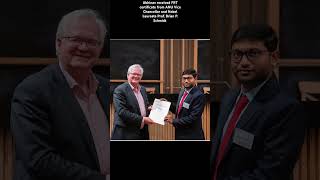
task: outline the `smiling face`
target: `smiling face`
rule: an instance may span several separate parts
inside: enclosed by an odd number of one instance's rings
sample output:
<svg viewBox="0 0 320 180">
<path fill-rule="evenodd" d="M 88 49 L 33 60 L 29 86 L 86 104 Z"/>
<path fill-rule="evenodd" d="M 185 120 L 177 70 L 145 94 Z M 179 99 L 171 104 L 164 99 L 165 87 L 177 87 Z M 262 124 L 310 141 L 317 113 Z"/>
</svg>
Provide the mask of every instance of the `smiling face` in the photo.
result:
<svg viewBox="0 0 320 180">
<path fill-rule="evenodd" d="M 134 87 L 137 87 L 139 84 L 142 77 L 142 73 L 140 68 L 139 67 L 135 67 L 132 71 L 127 74 L 127 78 L 129 83 Z"/>
<path fill-rule="evenodd" d="M 99 57 L 103 46 L 100 40 L 101 34 L 99 26 L 94 18 L 90 17 L 77 17 L 69 21 L 64 28 L 64 32 L 62 36 L 56 39 L 56 49 L 57 55 L 59 60 L 66 70 L 70 70 L 81 69 L 86 70 L 91 69 L 94 63 Z"/>
<path fill-rule="evenodd" d="M 277 59 L 276 52 L 268 52 L 262 41 L 255 41 L 244 40 L 236 42 L 232 45 L 231 56 L 231 66 L 233 73 L 240 83 L 251 88 L 255 86 L 266 79 L 272 71 Z"/>
</svg>

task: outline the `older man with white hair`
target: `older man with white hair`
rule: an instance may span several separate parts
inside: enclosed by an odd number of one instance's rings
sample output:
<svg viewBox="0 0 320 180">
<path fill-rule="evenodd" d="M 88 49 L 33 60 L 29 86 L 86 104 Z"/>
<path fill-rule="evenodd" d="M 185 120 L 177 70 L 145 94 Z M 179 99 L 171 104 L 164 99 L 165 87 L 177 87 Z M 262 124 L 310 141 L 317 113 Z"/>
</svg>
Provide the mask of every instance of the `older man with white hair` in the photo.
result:
<svg viewBox="0 0 320 180">
<path fill-rule="evenodd" d="M 56 37 L 56 52 L 59 63 L 50 65 L 41 71 L 25 79 L 16 89 L 12 100 L 11 127 L 16 147 L 15 180 L 102 180 L 109 179 L 110 173 L 109 137 L 108 96 L 109 84 L 104 78 L 94 74 L 91 69 L 99 57 L 102 50 L 106 33 L 105 23 L 96 11 L 89 9 L 82 9 L 71 12 L 63 17 L 58 26 Z"/>
<path fill-rule="evenodd" d="M 149 140 L 148 124 L 152 124 L 154 123 L 148 116 L 149 104 L 145 87 L 141 86 L 140 82 L 143 75 L 143 69 L 140 64 L 135 64 L 128 67 L 127 77 L 128 81 L 120 85 L 114 90 L 113 97 L 113 101 L 115 108 L 114 123 L 114 127 L 112 135 L 112 139 L 117 140 Z"/>
</svg>

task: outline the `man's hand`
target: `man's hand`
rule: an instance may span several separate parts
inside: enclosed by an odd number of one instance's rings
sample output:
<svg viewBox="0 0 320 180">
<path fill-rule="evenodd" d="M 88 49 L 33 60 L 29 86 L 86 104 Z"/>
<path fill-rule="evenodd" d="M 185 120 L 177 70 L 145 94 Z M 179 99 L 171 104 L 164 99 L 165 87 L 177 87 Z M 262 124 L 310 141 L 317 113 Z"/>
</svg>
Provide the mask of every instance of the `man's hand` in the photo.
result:
<svg viewBox="0 0 320 180">
<path fill-rule="evenodd" d="M 171 124 L 172 124 L 173 120 L 173 118 L 171 114 L 169 114 L 165 117 L 165 121 Z"/>
<path fill-rule="evenodd" d="M 154 124 L 155 122 L 153 120 L 148 117 L 143 117 L 144 124 Z"/>
</svg>

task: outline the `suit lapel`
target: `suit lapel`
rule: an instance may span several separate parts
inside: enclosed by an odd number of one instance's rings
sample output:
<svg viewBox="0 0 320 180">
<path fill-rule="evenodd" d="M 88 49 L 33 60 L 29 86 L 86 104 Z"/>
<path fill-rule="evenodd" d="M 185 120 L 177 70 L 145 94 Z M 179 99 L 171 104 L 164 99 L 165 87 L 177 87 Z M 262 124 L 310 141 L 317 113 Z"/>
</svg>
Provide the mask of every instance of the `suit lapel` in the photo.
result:
<svg viewBox="0 0 320 180">
<path fill-rule="evenodd" d="M 219 122 L 221 122 L 218 128 L 217 129 L 217 140 L 216 145 L 217 144 L 214 149 L 214 157 L 216 156 L 219 149 L 223 134 L 223 130 L 225 126 L 229 116 L 236 102 L 240 90 L 235 90 L 230 94 L 230 98 L 226 99 L 226 104 L 222 107 L 220 108 L 224 108 L 226 109 L 221 109 L 221 115 L 219 119 Z M 222 159 L 223 162 L 224 158 L 227 154 L 231 144 L 232 144 L 232 138 L 230 138 L 230 139 L 227 146 L 225 150 L 224 156 Z M 212 158 L 212 162 L 213 161 L 216 159 Z"/>
<path fill-rule="evenodd" d="M 106 116 L 107 125 L 109 126 L 109 110 L 108 101 L 109 103 L 108 97 L 109 97 L 107 92 L 109 91 L 101 85 L 99 85 L 97 90 L 96 93 L 99 101 Z M 100 81 L 99 83 L 101 83 Z"/>
<path fill-rule="evenodd" d="M 214 163 L 216 159 L 215 159 L 217 155 L 220 145 L 223 133 L 223 129 L 230 113 L 237 98 L 239 91 L 234 91 L 230 94 L 229 98 L 225 99 L 223 104 L 221 107 L 220 114 L 218 120 L 218 126 L 216 129 L 217 132 L 215 134 L 215 142 L 213 142 L 212 146 L 213 152 L 211 156 L 211 165 L 213 168 Z"/>
<path fill-rule="evenodd" d="M 241 116 L 238 122 L 236 127 L 239 128 L 243 128 L 250 120 L 254 114 L 259 113 L 262 109 L 263 104 L 278 93 L 279 91 L 278 83 L 276 82 L 276 78 L 273 74 L 269 80 L 263 85 L 257 94 L 254 98 L 253 101 L 248 104 L 248 106 Z"/>
<path fill-rule="evenodd" d="M 192 94 L 195 92 L 197 87 L 194 87 L 188 94 L 184 101 L 185 102 L 189 103 L 190 102 L 192 98 Z M 183 93 L 182 92 L 182 94 L 183 94 Z"/>
<path fill-rule="evenodd" d="M 90 151 L 90 155 L 92 155 L 95 160 L 96 166 L 100 167 L 94 143 L 90 129 L 86 118 L 76 98 L 68 84 L 61 70 L 58 65 L 55 68 L 57 80 L 57 91 L 59 95 L 64 94 L 65 96 L 65 107 L 59 107 L 62 108 L 70 109 L 70 114 L 72 118 L 74 121 L 78 121 L 80 123 L 78 123 L 81 128 L 78 129 L 84 133 L 79 133 L 83 136 L 84 141 L 88 146 Z"/>
<path fill-rule="evenodd" d="M 141 114 L 140 107 L 139 109 L 139 104 L 130 85 L 131 84 L 127 83 L 126 91 L 128 92 L 128 98 L 131 98 L 133 100 L 134 104 L 133 108 L 134 106 L 135 108 L 137 113 L 138 112 L 140 114 Z"/>
<path fill-rule="evenodd" d="M 232 110 L 238 96 L 239 91 L 236 91 L 231 94 L 229 100 L 228 98 L 226 105 L 222 108 L 225 108 L 226 109 L 222 109 L 221 115 L 220 117 L 220 121 L 218 122 L 221 122 L 219 127 L 218 130 L 219 130 L 218 135 L 219 135 L 218 138 L 220 143 L 222 137 L 223 131 L 223 129 L 225 125 Z"/>
<path fill-rule="evenodd" d="M 253 116 L 254 114 L 258 113 L 261 109 L 262 104 L 258 102 L 255 100 L 254 100 L 248 104 L 248 106 L 242 114 L 236 126 L 236 128 L 243 128 L 250 120 Z"/>
</svg>

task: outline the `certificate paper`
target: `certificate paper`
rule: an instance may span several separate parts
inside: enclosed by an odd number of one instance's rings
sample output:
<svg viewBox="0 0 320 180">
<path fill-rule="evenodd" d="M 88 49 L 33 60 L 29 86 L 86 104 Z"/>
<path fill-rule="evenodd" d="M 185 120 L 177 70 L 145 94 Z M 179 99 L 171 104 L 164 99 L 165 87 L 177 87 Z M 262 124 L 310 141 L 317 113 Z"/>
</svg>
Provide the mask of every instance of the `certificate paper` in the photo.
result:
<svg viewBox="0 0 320 180">
<path fill-rule="evenodd" d="M 162 101 L 159 99 L 155 99 L 153 105 L 152 104 L 152 109 L 150 113 L 149 118 L 150 118 L 156 123 L 163 125 L 165 124 L 164 120 L 166 115 L 168 114 L 171 103 L 171 102 L 166 101 Z"/>
</svg>

